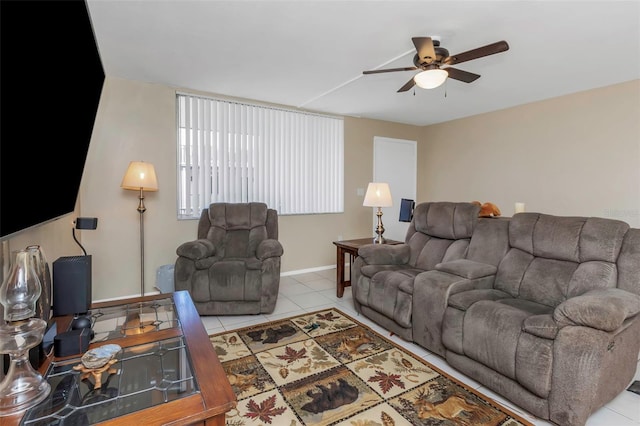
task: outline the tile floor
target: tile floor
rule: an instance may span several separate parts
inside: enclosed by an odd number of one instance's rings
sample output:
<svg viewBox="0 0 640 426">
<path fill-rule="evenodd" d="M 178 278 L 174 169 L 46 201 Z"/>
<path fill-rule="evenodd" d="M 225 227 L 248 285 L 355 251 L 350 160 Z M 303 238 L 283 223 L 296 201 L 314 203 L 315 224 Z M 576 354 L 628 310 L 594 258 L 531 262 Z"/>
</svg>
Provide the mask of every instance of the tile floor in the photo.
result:
<svg viewBox="0 0 640 426">
<path fill-rule="evenodd" d="M 357 314 L 354 310 L 350 286 L 346 289 L 343 298 L 336 298 L 336 269 L 329 269 L 316 272 L 304 273 L 297 275 L 285 276 L 281 278 L 279 295 L 275 311 L 268 315 L 232 316 L 219 317 L 215 316 L 203 316 L 202 321 L 209 334 L 235 329 L 331 307 L 335 307 L 387 337 L 444 371 L 492 398 L 537 425 L 552 425 L 551 423 L 538 419 L 480 384 L 453 369 L 440 357 L 414 344 L 405 341 L 396 336 L 390 336 L 389 332 L 361 315 Z M 640 395 L 624 391 L 608 404 L 594 413 L 587 421 L 586 426 L 640 426 Z M 634 380 L 640 380 L 640 362 Z"/>
</svg>

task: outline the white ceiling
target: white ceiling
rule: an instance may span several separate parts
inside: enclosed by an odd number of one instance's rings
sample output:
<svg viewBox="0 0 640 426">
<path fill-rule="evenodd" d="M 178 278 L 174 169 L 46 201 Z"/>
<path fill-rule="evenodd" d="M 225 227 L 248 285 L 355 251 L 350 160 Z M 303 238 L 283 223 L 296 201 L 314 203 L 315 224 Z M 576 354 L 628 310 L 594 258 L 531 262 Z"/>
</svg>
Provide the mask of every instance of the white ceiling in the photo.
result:
<svg viewBox="0 0 640 426">
<path fill-rule="evenodd" d="M 110 76 L 155 83 L 296 107 L 307 110 L 419 125 L 427 125 L 640 78 L 640 1 L 326 1 L 118 0 L 87 0 L 105 72 Z M 402 93 L 396 91 L 417 72 L 411 71 L 363 75 L 364 70 L 413 66 L 414 47 L 411 38 L 416 36 L 438 36 L 451 55 L 503 40 L 511 46 L 508 51 L 462 63 L 457 68 L 478 74 L 482 77 L 471 84 L 449 79 L 441 88 L 427 90 L 418 88 Z"/>
</svg>

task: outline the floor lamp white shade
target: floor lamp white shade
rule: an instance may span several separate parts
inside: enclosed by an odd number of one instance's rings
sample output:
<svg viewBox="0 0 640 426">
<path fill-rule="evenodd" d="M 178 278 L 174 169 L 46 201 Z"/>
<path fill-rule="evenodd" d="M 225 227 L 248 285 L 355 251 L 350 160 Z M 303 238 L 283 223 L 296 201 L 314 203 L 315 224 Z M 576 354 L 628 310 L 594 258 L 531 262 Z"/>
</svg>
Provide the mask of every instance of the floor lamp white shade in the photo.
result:
<svg viewBox="0 0 640 426">
<path fill-rule="evenodd" d="M 382 207 L 391 207 L 393 204 L 390 189 L 388 183 L 370 182 L 368 186 L 363 205 L 367 207 L 377 207 L 377 224 L 375 231 L 377 235 L 372 242 L 382 245 L 385 241 L 382 235 L 384 232 L 384 227 L 382 221 Z"/>
<path fill-rule="evenodd" d="M 121 184 L 121 188 L 129 190 L 158 191 L 158 186 L 157 179 L 154 167 L 152 163 L 148 163 L 141 161 L 131 161 L 127 169 Z"/>
<path fill-rule="evenodd" d="M 154 192 L 158 190 L 157 178 L 153 164 L 140 161 L 131 161 L 128 167 L 121 184 L 121 188 L 128 190 L 134 190 L 139 191 L 139 204 L 137 209 L 139 213 L 140 223 L 140 256 L 141 254 L 140 276 L 141 280 L 140 287 L 141 296 L 144 296 L 144 226 L 143 215 L 146 210 L 144 203 L 144 191 Z"/>
</svg>

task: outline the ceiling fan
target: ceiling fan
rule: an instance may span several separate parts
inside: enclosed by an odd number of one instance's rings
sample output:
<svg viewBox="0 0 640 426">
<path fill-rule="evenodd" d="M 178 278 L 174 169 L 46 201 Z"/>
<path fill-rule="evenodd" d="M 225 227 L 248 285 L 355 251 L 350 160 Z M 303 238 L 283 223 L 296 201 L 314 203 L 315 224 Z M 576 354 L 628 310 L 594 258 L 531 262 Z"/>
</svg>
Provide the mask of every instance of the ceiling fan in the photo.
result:
<svg viewBox="0 0 640 426">
<path fill-rule="evenodd" d="M 501 41 L 454 55 L 449 55 L 448 50 L 440 46 L 439 39 L 428 37 L 413 37 L 412 40 L 417 52 L 412 60 L 415 66 L 411 67 L 384 69 L 363 71 L 363 74 L 370 74 L 390 72 L 422 70 L 401 87 L 397 92 L 406 92 L 415 85 L 428 89 L 440 86 L 448 77 L 466 83 L 470 83 L 478 79 L 481 75 L 451 67 L 453 65 L 506 51 L 510 48 L 506 41 Z"/>
</svg>

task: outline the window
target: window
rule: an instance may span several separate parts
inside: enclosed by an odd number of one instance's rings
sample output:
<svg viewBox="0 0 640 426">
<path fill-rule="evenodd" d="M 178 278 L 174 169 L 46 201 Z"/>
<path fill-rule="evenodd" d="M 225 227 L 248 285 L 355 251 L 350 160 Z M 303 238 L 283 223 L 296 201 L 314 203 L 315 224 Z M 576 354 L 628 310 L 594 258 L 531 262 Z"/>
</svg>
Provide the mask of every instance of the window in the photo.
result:
<svg viewBox="0 0 640 426">
<path fill-rule="evenodd" d="M 343 118 L 182 94 L 177 94 L 178 130 L 178 218 L 198 218 L 202 210 L 214 202 L 243 202 L 260 201 L 277 210 L 280 215 L 343 212 L 343 159 L 344 143 Z"/>
</svg>

